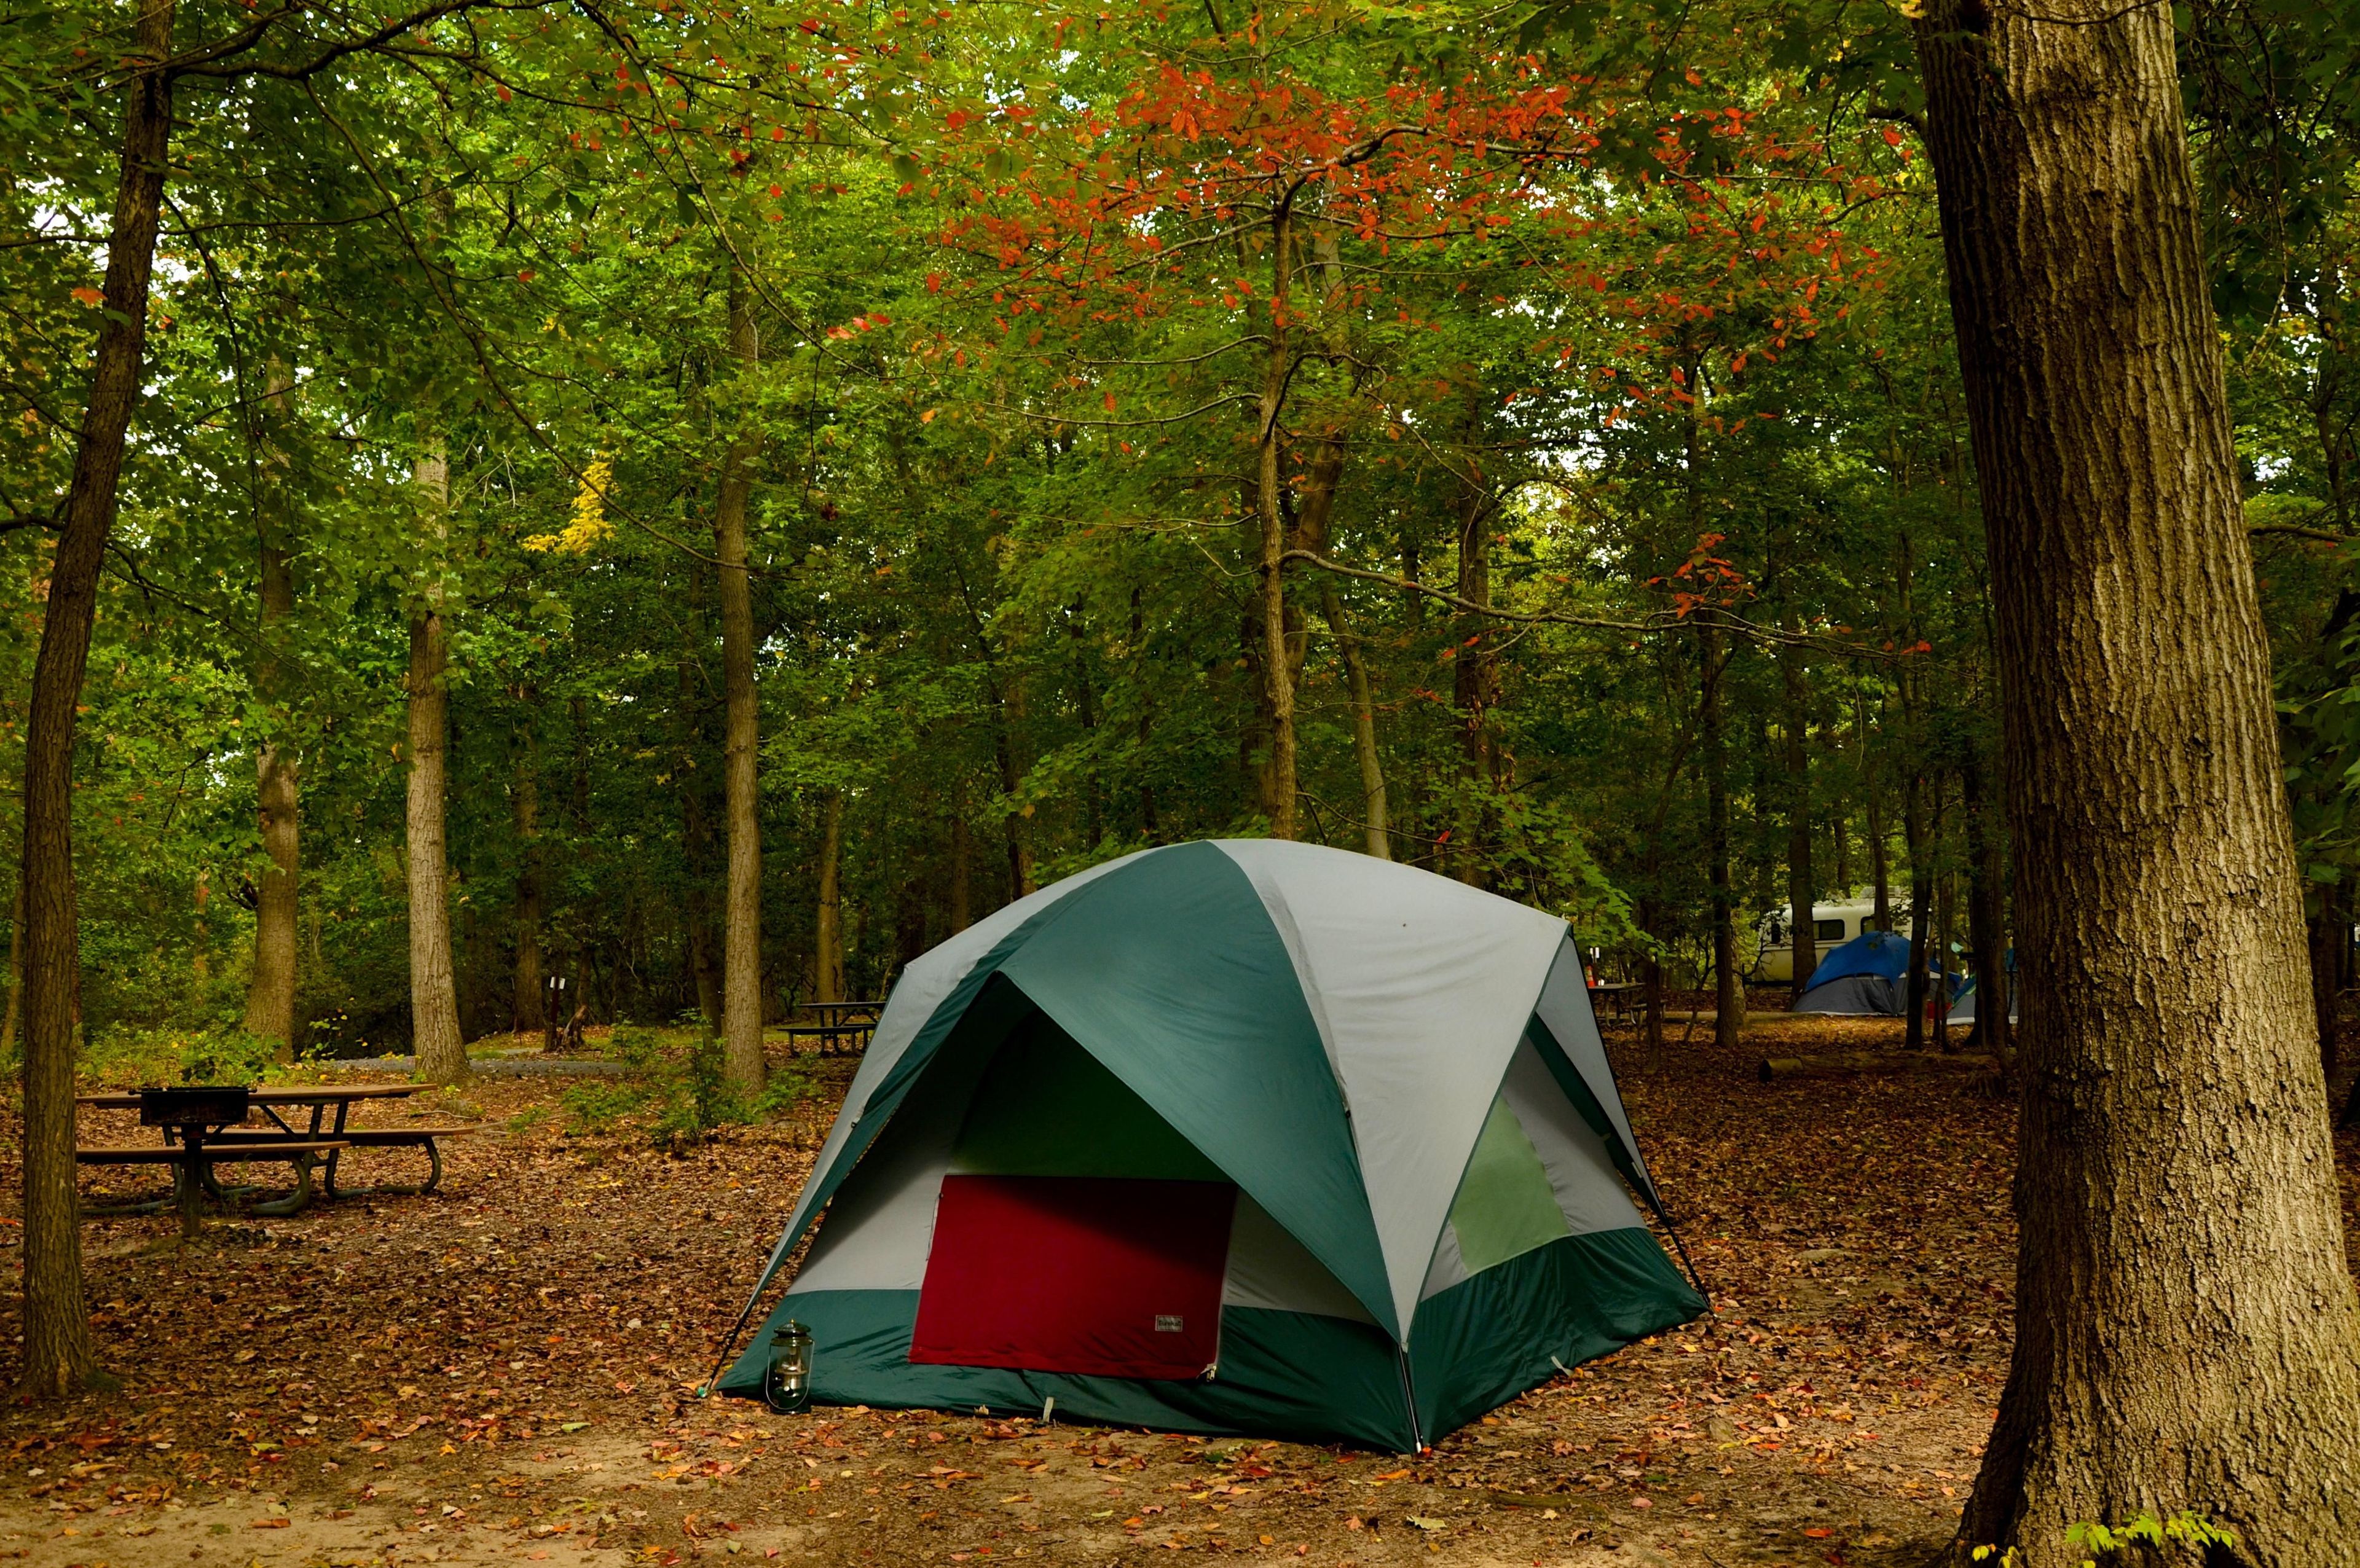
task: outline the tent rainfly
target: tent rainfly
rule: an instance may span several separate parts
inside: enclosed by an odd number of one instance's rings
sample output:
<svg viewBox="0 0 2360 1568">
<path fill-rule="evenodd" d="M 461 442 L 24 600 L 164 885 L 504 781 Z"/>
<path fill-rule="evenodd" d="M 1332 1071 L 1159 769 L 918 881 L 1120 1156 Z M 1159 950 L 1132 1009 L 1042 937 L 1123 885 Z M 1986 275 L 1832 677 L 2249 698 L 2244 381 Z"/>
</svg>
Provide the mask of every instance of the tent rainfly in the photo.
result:
<svg viewBox="0 0 2360 1568">
<path fill-rule="evenodd" d="M 1841 944 L 1816 965 L 1808 987 L 1793 1001 L 1790 1011 L 1797 1013 L 1902 1017 L 1907 1011 L 1907 982 L 1910 941 L 1894 932 L 1870 931 Z"/>
<path fill-rule="evenodd" d="M 1562 920 L 1447 878 L 1339 850 L 1273 841 L 1217 841 L 1148 849 L 1076 876 L 1012 904 L 908 965 L 746 1312 L 814 1226 L 792 1285 L 718 1388 L 758 1397 L 773 1335 L 798 1320 L 813 1334 L 812 1391 L 821 1403 L 1056 1413 L 1184 1432 L 1288 1434 L 1411 1451 L 1577 1363 L 1693 1318 L 1707 1306 L 1661 1251 L 1625 1190 L 1664 1213 L 1619 1097 L 1589 1004 L 1580 956 Z"/>
</svg>

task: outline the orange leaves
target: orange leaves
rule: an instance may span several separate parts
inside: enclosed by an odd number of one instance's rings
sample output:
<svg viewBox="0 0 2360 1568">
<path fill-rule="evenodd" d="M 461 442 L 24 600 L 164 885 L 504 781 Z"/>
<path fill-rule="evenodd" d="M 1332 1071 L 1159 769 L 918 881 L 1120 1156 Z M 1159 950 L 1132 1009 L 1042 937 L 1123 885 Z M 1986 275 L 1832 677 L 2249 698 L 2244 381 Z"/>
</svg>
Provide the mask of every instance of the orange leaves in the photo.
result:
<svg viewBox="0 0 2360 1568">
<path fill-rule="evenodd" d="M 87 307 L 97 308 L 104 305 L 105 297 L 101 289 L 86 286 L 79 286 L 71 290 L 71 297 Z"/>
</svg>

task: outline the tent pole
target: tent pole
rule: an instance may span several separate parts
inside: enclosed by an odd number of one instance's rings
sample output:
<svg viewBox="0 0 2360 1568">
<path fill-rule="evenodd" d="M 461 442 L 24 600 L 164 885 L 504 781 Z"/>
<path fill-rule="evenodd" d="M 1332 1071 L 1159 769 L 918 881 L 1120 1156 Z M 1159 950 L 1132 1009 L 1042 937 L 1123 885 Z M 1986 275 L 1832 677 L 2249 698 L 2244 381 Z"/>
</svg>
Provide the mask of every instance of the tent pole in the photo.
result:
<svg viewBox="0 0 2360 1568">
<path fill-rule="evenodd" d="M 1666 1234 L 1672 1240 L 1678 1256 L 1699 1296 L 1706 1301 L 1708 1312 L 1711 1310 L 1710 1297 L 1666 1212 L 1658 1201 L 1651 1203 Z"/>
<path fill-rule="evenodd" d="M 727 1361 L 737 1340 L 750 1318 L 763 1290 L 772 1276 L 767 1269 L 757 1285 L 723 1343 L 719 1356 L 698 1395 L 700 1399 L 711 1398 L 717 1385 L 717 1379 Z"/>
</svg>

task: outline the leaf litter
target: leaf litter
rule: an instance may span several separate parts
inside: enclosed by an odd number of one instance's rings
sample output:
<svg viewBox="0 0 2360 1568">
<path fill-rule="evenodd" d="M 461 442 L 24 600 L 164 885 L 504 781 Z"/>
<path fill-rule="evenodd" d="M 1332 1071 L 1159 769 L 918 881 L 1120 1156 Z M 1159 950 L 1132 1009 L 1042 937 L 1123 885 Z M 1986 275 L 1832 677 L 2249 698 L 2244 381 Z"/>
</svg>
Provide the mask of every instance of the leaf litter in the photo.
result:
<svg viewBox="0 0 2360 1568">
<path fill-rule="evenodd" d="M 196 1564 L 670 1563 L 707 1557 L 836 1564 L 1127 1561 L 1179 1551 L 1339 1566 L 1415 1563 L 1899 1565 L 1947 1540 L 1968 1492 L 2006 1367 L 2013 1262 L 2011 1103 L 1964 1073 L 1754 1083 L 1761 1054 L 1891 1047 L 1897 1025 L 1755 1018 L 1734 1054 L 1691 1038 L 1649 1059 L 1625 1029 L 1610 1036 L 1632 1115 L 1716 1312 L 1557 1378 L 1412 1457 L 1251 1438 L 1207 1439 L 946 1412 L 823 1410 L 781 1418 L 750 1402 L 693 1397 L 800 1189 L 852 1064 L 824 1061 L 818 1094 L 782 1118 L 665 1154 L 632 1130 L 570 1135 L 547 1079 L 485 1080 L 466 1094 L 507 1135 L 453 1141 L 438 1195 L 343 1199 L 283 1220 L 220 1222 L 191 1252 L 157 1248 L 169 1216 L 86 1225 L 93 1338 L 121 1392 L 0 1412 L 0 1557 L 41 1568 Z M 2359 1139 L 2338 1147 L 2349 1197 Z"/>
</svg>

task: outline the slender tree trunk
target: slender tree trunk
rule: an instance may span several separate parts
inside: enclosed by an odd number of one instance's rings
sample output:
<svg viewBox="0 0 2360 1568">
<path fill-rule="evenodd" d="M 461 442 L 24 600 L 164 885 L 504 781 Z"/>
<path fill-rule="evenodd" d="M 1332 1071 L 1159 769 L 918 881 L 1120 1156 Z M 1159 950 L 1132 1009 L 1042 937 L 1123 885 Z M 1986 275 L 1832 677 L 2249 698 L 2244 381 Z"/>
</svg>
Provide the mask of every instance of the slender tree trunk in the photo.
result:
<svg viewBox="0 0 2360 1568">
<path fill-rule="evenodd" d="M 1890 932 L 1893 929 L 1890 894 L 1889 825 L 1885 815 L 1884 780 L 1881 766 L 1869 743 L 1865 729 L 1866 698 L 1862 697 L 1857 728 L 1862 737 L 1861 745 L 1873 888 L 1873 919 L 1875 930 Z"/>
<path fill-rule="evenodd" d="M 2310 979 L 2316 1036 L 2323 1076 L 2332 1085 L 2338 1068 L 2339 1022 L 2338 1018 L 2340 948 L 2349 943 L 2348 925 L 2333 886 L 2320 887 L 2321 915 L 2308 922 Z"/>
<path fill-rule="evenodd" d="M 1975 1020 L 1968 1046 L 1991 1053 L 2012 1080 L 2015 1069 L 2009 1026 L 2010 978 L 2005 971 L 2006 933 L 2005 874 L 2005 830 L 1998 807 L 1987 791 L 1981 749 L 1970 746 L 1962 770 L 1962 792 L 1966 821 L 1970 876 L 1969 909 L 1970 943 L 1975 973 Z"/>
<path fill-rule="evenodd" d="M 1077 604 L 1069 614 L 1067 625 L 1074 653 L 1074 674 L 1077 722 L 1085 735 L 1090 755 L 1084 769 L 1085 822 L 1087 845 L 1095 851 L 1103 842 L 1105 831 L 1105 806 L 1103 784 L 1095 733 L 1098 726 L 1096 693 L 1087 658 L 1084 628 L 1084 605 Z"/>
<path fill-rule="evenodd" d="M 1790 644 L 1780 650 L 1779 661 L 1785 703 L 1786 754 L 1788 818 L 1788 887 L 1792 923 L 1793 974 L 1791 994 L 1798 998 L 1808 985 L 1817 963 L 1811 800 L 1808 749 L 1808 694 L 1801 651 Z M 1799 629 L 1790 618 L 1789 630 Z"/>
<path fill-rule="evenodd" d="M 0 1021 L 0 1058 L 12 1054 L 16 1049 L 20 1024 L 23 992 L 23 946 L 27 913 L 24 884 L 20 876 L 14 897 L 11 922 L 7 980 L 8 990 L 5 1019 Z"/>
<path fill-rule="evenodd" d="M 1709 609 L 1699 627 L 1702 674 L 1699 708 L 1701 762 L 1707 790 L 1708 861 L 1716 987 L 1715 1044 L 1724 1050 L 1736 1048 L 1743 1022 L 1744 996 L 1739 973 L 1735 928 L 1727 758 L 1720 689 L 1729 656 L 1723 646 L 1723 635 Z"/>
<path fill-rule="evenodd" d="M 271 711 L 271 728 L 257 750 L 258 835 L 268 861 L 257 889 L 256 955 L 242 1023 L 246 1033 L 276 1041 L 280 1062 L 292 1061 L 298 946 L 299 843 L 297 753 L 289 727 L 283 647 L 294 612 L 287 457 L 275 440 L 268 441 L 259 464 L 259 615 L 255 681 L 256 693 Z M 274 365 L 269 373 L 263 419 L 271 435 L 279 438 L 293 382 L 282 366 Z"/>
<path fill-rule="evenodd" d="M 1151 844 L 1156 842 L 1159 830 L 1156 799 L 1153 783 L 1143 776 L 1137 789 L 1142 838 Z M 1145 659 L 1146 643 L 1144 633 L 1142 590 L 1135 584 L 1131 591 L 1131 656 L 1135 661 Z M 1142 701 L 1137 725 L 1136 739 L 1142 772 L 1146 768 L 1147 749 L 1152 729 L 1152 709 Z"/>
<path fill-rule="evenodd" d="M 1282 506 L 1282 412 L 1293 368 L 1290 335 L 1293 215 L 1283 203 L 1272 220 L 1272 282 L 1268 315 L 1268 354 L 1258 410 L 1256 504 L 1261 523 L 1260 603 L 1262 681 L 1271 726 L 1267 796 L 1271 836 L 1286 841 L 1297 838 L 1297 774 L 1294 684 L 1287 648 L 1284 561 L 1287 541 Z"/>
<path fill-rule="evenodd" d="M 1015 678 L 1009 678 L 1003 690 L 995 675 L 991 693 L 997 722 L 994 728 L 995 747 L 1003 797 L 1008 801 L 1003 821 L 1004 841 L 1013 900 L 1035 892 L 1033 860 L 1024 808 L 1013 804 L 1022 776 L 1016 762 L 1013 724 L 1023 716 L 1022 689 Z"/>
<path fill-rule="evenodd" d="M 1486 885 L 1490 880 L 1484 855 L 1490 833 L 1489 804 L 1498 777 L 1497 741 L 1492 716 L 1501 691 L 1497 652 L 1489 622 L 1478 615 L 1462 617 L 1454 663 L 1454 702 L 1460 729 L 1460 773 L 1466 795 L 1457 829 L 1453 857 L 1459 881 Z M 1457 521 L 1457 596 L 1475 605 L 1490 605 L 1490 530 L 1496 500 L 1470 452 L 1470 475 L 1461 479 L 1460 510 Z M 1468 437 L 1470 446 L 1480 431 L 1479 419 L 1470 407 Z"/>
<path fill-rule="evenodd" d="M 758 766 L 759 721 L 748 561 L 748 506 L 760 441 L 758 421 L 742 408 L 724 462 L 716 515 L 726 711 L 725 796 L 727 849 L 724 942 L 724 1073 L 730 1086 L 748 1094 L 760 1091 L 765 1080 L 760 916 L 760 843 Z M 747 280 L 740 269 L 731 268 L 727 301 L 729 353 L 738 365 L 738 391 L 748 394 L 760 353 Z"/>
<path fill-rule="evenodd" d="M 699 1010 L 706 1027 L 717 1035 L 724 1026 L 724 985 L 715 944 L 711 886 L 711 838 L 705 776 L 701 763 L 707 756 L 707 735 L 699 716 L 700 671 L 694 652 L 684 649 L 678 664 L 678 774 L 683 813 L 684 914 L 688 957 Z M 693 624 L 699 627 L 698 642 L 705 643 L 702 576 L 692 568 L 690 604 Z"/>
<path fill-rule="evenodd" d="M 512 979 L 511 1028 L 519 1033 L 542 1033 L 547 1005 L 542 949 L 544 869 L 540 819 L 537 693 L 528 684 L 519 691 L 520 710 L 515 730 L 511 800 L 518 860 L 514 895 L 515 958 Z"/>
<path fill-rule="evenodd" d="M 93 1380 L 97 1371 L 85 1313 L 74 1165 L 76 1033 L 80 971 L 71 833 L 72 758 L 76 709 L 87 664 L 103 552 L 116 512 L 126 432 L 140 390 L 149 289 L 171 118 L 170 77 L 151 71 L 126 77 L 125 132 L 104 284 L 108 313 L 102 326 L 61 533 L 53 559 L 34 675 L 25 761 L 22 885 L 26 900 L 23 1202 L 23 1395 L 37 1399 L 63 1397 Z M 131 52 L 135 59 L 158 61 L 170 54 L 174 12 L 170 0 L 146 0 Z"/>
<path fill-rule="evenodd" d="M 447 459 L 439 450 L 417 459 L 414 473 L 428 530 L 436 541 L 425 572 L 430 582 L 410 611 L 407 705 L 409 767 L 407 791 L 407 862 L 414 1071 L 424 1081 L 448 1084 L 463 1081 L 469 1070 L 457 1007 L 450 918 L 450 872 L 446 838 L 448 715 L 447 639 L 442 619 L 441 541 L 448 530 L 449 481 Z"/>
<path fill-rule="evenodd" d="M 845 804 L 842 790 L 831 790 L 826 798 L 817 877 L 817 904 L 815 915 L 815 955 L 814 1000 L 825 1004 L 846 1000 L 846 960 L 842 931 L 841 877 Z"/>
<path fill-rule="evenodd" d="M 1925 829 L 1924 781 L 1913 766 L 1906 776 L 1904 787 L 1904 838 L 1909 866 L 1911 909 L 1908 968 L 1905 982 L 1905 1049 L 1915 1051 L 1924 1048 L 1927 997 L 1926 961 L 1928 953 L 1932 880 L 1929 852 Z"/>
<path fill-rule="evenodd" d="M 971 833 L 966 815 L 964 790 L 953 789 L 949 832 L 950 875 L 948 920 L 950 931 L 955 935 L 972 925 L 972 880 L 973 851 Z"/>
<path fill-rule="evenodd" d="M 2238 1536 L 2207 1562 L 2289 1568 L 2349 1563 L 2360 1532 L 2360 1335 L 2301 948 L 2301 905 L 2215 315 L 2208 294 L 2169 9 L 2080 0 L 2026 9 L 1932 0 L 1917 24 L 1950 282 L 1992 567 L 2024 1001 L 2016 1198 L 2020 1241 L 2013 1367 L 1955 1547 L 2015 1546 L 2026 1568 L 2079 1563 L 2067 1528 L 2145 1508 L 2202 1512 Z"/>
<path fill-rule="evenodd" d="M 1376 734 L 1371 685 L 1360 641 L 1350 629 L 1333 582 L 1322 581 L 1323 615 L 1336 641 L 1346 670 L 1352 709 L 1354 746 L 1363 790 L 1362 809 L 1364 846 L 1368 855 L 1382 860 L 1390 859 L 1389 814 L 1385 783 Z"/>
</svg>

